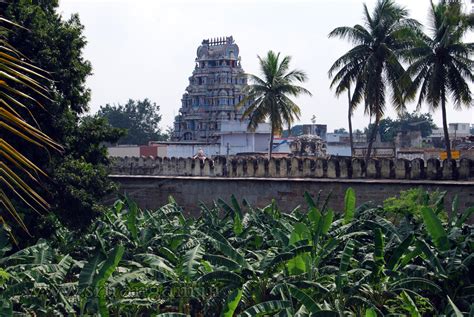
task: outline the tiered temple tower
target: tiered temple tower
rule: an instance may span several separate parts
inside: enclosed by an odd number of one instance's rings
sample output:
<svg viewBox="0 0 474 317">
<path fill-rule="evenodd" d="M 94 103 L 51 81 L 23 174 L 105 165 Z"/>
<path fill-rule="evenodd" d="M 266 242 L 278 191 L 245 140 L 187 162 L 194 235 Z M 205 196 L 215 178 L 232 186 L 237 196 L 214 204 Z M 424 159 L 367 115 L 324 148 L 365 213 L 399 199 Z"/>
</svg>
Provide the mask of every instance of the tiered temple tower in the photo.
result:
<svg viewBox="0 0 474 317">
<path fill-rule="evenodd" d="M 235 106 L 244 98 L 242 90 L 247 84 L 247 78 L 240 64 L 239 48 L 231 37 L 203 40 L 197 50 L 196 65 L 192 75 L 189 79 L 189 85 L 183 95 L 180 115 L 176 116 L 174 126 L 173 141 L 190 141 L 211 143 L 218 142 L 221 129 L 228 123 L 239 121 L 244 109 L 236 110 Z"/>
</svg>

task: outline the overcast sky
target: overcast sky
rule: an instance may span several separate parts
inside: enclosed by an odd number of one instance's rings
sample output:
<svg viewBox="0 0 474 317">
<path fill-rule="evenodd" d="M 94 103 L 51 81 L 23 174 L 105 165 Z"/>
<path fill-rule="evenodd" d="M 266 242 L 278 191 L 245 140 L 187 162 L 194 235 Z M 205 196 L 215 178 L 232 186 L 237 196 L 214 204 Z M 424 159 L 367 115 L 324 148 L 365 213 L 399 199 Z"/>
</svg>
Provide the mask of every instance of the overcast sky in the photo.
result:
<svg viewBox="0 0 474 317">
<path fill-rule="evenodd" d="M 296 100 L 302 110 L 301 123 L 309 123 L 312 115 L 316 115 L 318 123 L 327 124 L 329 131 L 341 127 L 347 128 L 347 96 L 337 99 L 329 88 L 328 69 L 335 60 L 351 47 L 340 39 L 327 39 L 328 33 L 335 27 L 362 23 L 362 0 L 205 0 L 60 0 L 60 9 L 64 17 L 78 12 L 85 29 L 84 33 L 88 42 L 84 55 L 92 64 L 94 73 L 86 82 L 92 91 L 91 111 L 96 112 L 100 105 L 126 102 L 129 98 L 136 99 L 148 98 L 160 105 L 163 118 L 163 126 L 171 125 L 179 110 L 181 97 L 188 83 L 188 77 L 192 74 L 197 48 L 203 39 L 232 35 L 239 46 L 243 69 L 248 73 L 259 74 L 257 55 L 264 55 L 270 49 L 292 57 L 292 67 L 301 69 L 307 72 L 310 80 L 304 85 L 313 93 L 313 97 L 303 97 Z M 411 16 L 426 24 L 428 16 L 429 0 L 397 0 L 410 10 Z M 474 110 L 454 111 L 451 106 L 448 112 L 448 122 L 474 122 Z M 360 108 L 354 115 L 354 128 L 365 127 L 369 120 Z M 441 126 L 441 110 L 434 114 L 434 121 Z M 366 0 L 367 4 L 371 9 L 376 0 Z M 387 115 L 394 117 L 394 111 L 388 111 Z M 413 110 L 415 106 L 409 104 L 408 109 Z M 422 110 L 427 112 L 426 105 Z"/>
</svg>

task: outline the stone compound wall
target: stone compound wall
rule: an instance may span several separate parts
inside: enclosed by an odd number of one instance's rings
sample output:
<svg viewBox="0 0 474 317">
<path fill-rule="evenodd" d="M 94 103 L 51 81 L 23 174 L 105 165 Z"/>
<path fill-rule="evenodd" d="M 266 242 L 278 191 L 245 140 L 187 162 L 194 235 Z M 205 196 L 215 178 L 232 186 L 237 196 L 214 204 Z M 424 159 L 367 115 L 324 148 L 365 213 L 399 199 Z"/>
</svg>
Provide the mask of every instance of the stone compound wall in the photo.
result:
<svg viewBox="0 0 474 317">
<path fill-rule="evenodd" d="M 242 178 L 289 178 L 362 179 L 434 180 L 474 180 L 474 160 L 464 159 L 457 161 L 430 159 L 426 161 L 419 159 L 412 160 L 398 159 L 371 159 L 367 162 L 362 159 L 333 158 L 329 159 L 297 158 L 275 158 L 269 159 L 235 158 L 227 160 L 223 157 L 218 157 L 214 160 L 203 160 L 188 158 L 155 158 L 147 157 L 133 158 L 126 157 L 124 158 L 113 158 L 113 163 L 110 171 L 110 175 L 142 175 L 165 176 L 176 176 Z"/>
<path fill-rule="evenodd" d="M 377 203 L 381 203 L 389 197 L 396 196 L 403 190 L 418 187 L 428 191 L 447 191 L 445 203 L 446 210 L 450 210 L 452 200 L 456 194 L 459 199 L 459 206 L 462 211 L 474 205 L 474 181 L 418 180 L 351 179 L 269 178 L 243 178 L 180 176 L 124 175 L 112 175 L 111 178 L 119 184 L 121 192 L 135 200 L 141 208 L 154 210 L 166 204 L 169 196 L 173 196 L 188 215 L 199 216 L 199 206 L 201 202 L 209 206 L 220 198 L 229 202 L 232 194 L 239 200 L 246 199 L 252 206 L 263 207 L 269 204 L 274 199 L 281 210 L 289 212 L 298 206 L 306 207 L 306 203 L 303 195 L 306 191 L 316 198 L 320 191 L 322 202 L 331 193 L 328 206 L 337 212 L 341 212 L 344 207 L 344 195 L 347 188 L 351 187 L 356 191 L 357 205 L 370 201 Z M 474 216 L 469 222 L 474 223 Z M 114 198 L 106 203 L 112 203 Z"/>
<path fill-rule="evenodd" d="M 173 196 L 189 215 L 199 215 L 199 203 L 210 205 L 219 198 L 227 200 L 234 194 L 238 200 L 246 199 L 252 206 L 263 207 L 275 199 L 279 207 L 285 211 L 290 211 L 299 205 L 305 207 L 304 191 L 316 197 L 320 191 L 324 200 L 331 192 L 329 207 L 337 211 L 343 210 L 345 190 L 350 187 L 354 188 L 359 203 L 370 201 L 380 204 L 389 197 L 398 195 L 401 191 L 416 187 L 429 191 L 447 191 L 445 206 L 449 211 L 453 197 L 458 194 L 461 209 L 474 206 L 474 160 L 448 161 L 429 160 L 425 162 L 420 159 L 409 161 L 401 159 L 397 160 L 370 160 L 366 164 L 363 160 L 331 159 L 327 160 L 302 158 L 282 159 L 232 159 L 226 162 L 225 158 L 219 157 L 213 161 L 206 160 L 174 158 L 156 159 L 142 157 L 116 159 L 112 168 L 110 177 L 119 184 L 121 192 L 126 194 L 136 201 L 141 208 L 156 209 L 166 204 L 169 196 Z M 474 223 L 473 216 L 469 222 Z"/>
</svg>

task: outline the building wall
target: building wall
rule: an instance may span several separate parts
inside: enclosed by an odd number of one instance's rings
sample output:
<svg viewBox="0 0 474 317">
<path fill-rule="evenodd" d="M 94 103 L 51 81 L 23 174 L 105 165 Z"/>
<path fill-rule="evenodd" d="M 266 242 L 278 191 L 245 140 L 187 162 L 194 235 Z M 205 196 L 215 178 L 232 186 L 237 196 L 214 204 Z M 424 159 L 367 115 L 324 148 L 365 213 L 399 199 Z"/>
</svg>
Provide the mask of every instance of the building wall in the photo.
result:
<svg viewBox="0 0 474 317">
<path fill-rule="evenodd" d="M 167 151 L 168 157 L 191 157 L 195 156 L 201 147 L 207 157 L 211 157 L 209 156 L 219 155 L 220 151 L 219 144 L 186 144 L 169 144 L 167 147 Z"/>
<path fill-rule="evenodd" d="M 239 120 L 237 121 L 225 121 L 221 123 L 220 132 L 220 133 L 224 134 L 229 133 L 234 133 L 238 132 L 243 133 L 248 132 L 248 126 L 249 120 Z M 254 132 L 259 133 L 266 133 L 270 134 L 271 130 L 270 124 L 266 123 L 260 123 Z"/>
<path fill-rule="evenodd" d="M 448 129 L 451 132 L 449 133 L 454 133 L 456 130 L 456 134 L 464 136 L 470 135 L 470 123 L 450 123 Z"/>
<path fill-rule="evenodd" d="M 158 144 L 157 147 L 157 156 L 160 157 L 167 157 L 169 156 L 168 151 L 168 145 L 166 144 Z"/>
<path fill-rule="evenodd" d="M 256 134 L 255 137 L 255 152 L 267 152 L 268 150 L 270 139 L 270 134 Z"/>
<path fill-rule="evenodd" d="M 276 153 L 291 153 L 291 151 L 290 144 L 293 142 L 294 138 L 274 138 L 273 145 L 273 152 Z M 266 151 L 268 151 L 268 147 L 269 141 L 268 139 L 266 147 Z"/>
<path fill-rule="evenodd" d="M 340 142 L 340 140 L 341 136 L 345 136 L 347 134 L 333 133 L 327 133 L 326 136 L 326 140 L 328 143 L 331 142 Z"/>
<path fill-rule="evenodd" d="M 454 138 L 455 137 L 457 138 L 466 137 L 470 135 L 470 123 L 449 123 L 448 127 L 448 131 L 450 138 Z M 432 134 L 428 137 L 435 138 L 444 138 L 444 131 L 441 127 L 437 129 L 433 129 Z"/>
<path fill-rule="evenodd" d="M 229 154 L 234 155 L 238 153 L 247 152 L 254 152 L 254 134 L 247 133 L 236 133 L 234 134 L 226 134 L 222 135 L 220 141 L 221 145 L 220 150 L 220 155 L 227 155 L 227 145 L 229 145 Z"/>
<path fill-rule="evenodd" d="M 108 156 L 113 157 L 139 157 L 140 155 L 140 148 L 137 146 L 120 146 L 116 147 L 110 147 L 106 150 L 108 150 Z"/>
<path fill-rule="evenodd" d="M 261 152 L 265 152 L 268 148 L 269 138 L 269 134 L 263 133 L 250 133 L 245 131 L 239 133 L 225 134 L 221 135 L 220 142 L 220 155 L 234 155 L 240 153 Z"/>
<path fill-rule="evenodd" d="M 173 196 L 185 209 L 189 214 L 198 215 L 198 202 L 210 204 L 219 198 L 227 199 L 233 194 L 240 200 L 245 198 L 252 205 L 260 207 L 267 205 L 274 198 L 283 210 L 289 211 L 299 205 L 306 205 L 303 196 L 306 191 L 315 196 L 321 191 L 324 198 L 331 193 L 330 207 L 337 211 L 342 211 L 345 191 L 350 187 L 354 188 L 359 202 L 373 201 L 379 203 L 389 197 L 397 195 L 400 191 L 416 187 L 431 191 L 439 190 L 447 192 L 446 205 L 450 204 L 456 194 L 463 209 L 474 205 L 474 160 L 464 159 L 457 161 L 419 160 L 408 161 L 403 159 L 391 160 L 387 159 L 366 161 L 359 159 L 350 160 L 342 158 L 325 160 L 321 159 L 253 159 L 237 158 L 230 160 L 218 156 L 215 160 L 184 159 L 180 158 L 150 159 L 152 158 L 132 158 L 116 159 L 111 169 L 111 178 L 119 184 L 121 192 L 135 199 L 142 208 L 158 208 L 167 202 L 168 196 Z"/>
<path fill-rule="evenodd" d="M 158 155 L 158 147 L 156 146 L 141 146 L 139 147 L 140 151 L 140 156 L 150 157 L 157 157 Z"/>
<path fill-rule="evenodd" d="M 351 149 L 349 144 L 334 144 L 328 143 L 326 152 L 328 155 L 345 156 L 351 156 Z"/>
</svg>

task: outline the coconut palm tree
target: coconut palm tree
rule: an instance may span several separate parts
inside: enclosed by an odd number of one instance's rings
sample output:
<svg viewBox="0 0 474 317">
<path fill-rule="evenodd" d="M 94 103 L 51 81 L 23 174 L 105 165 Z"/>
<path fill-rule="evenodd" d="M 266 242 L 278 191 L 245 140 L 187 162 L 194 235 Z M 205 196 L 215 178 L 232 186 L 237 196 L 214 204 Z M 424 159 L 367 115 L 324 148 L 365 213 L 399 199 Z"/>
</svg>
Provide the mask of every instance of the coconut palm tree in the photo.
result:
<svg viewBox="0 0 474 317">
<path fill-rule="evenodd" d="M 41 100 L 48 99 L 48 88 L 41 82 L 48 82 L 47 73 L 27 62 L 27 58 L 9 44 L 5 36 L 11 27 L 21 27 L 0 17 L 0 66 L 1 70 L 0 75 L 0 125 L 1 129 L 0 146 L 0 225 L 6 227 L 9 220 L 14 220 L 26 231 L 28 231 L 12 202 L 14 196 L 32 209 L 37 211 L 47 209 L 49 205 L 44 198 L 40 196 L 31 185 L 39 183 L 40 176 L 46 176 L 46 174 L 24 155 L 19 148 L 13 145 L 12 138 L 21 139 L 31 146 L 36 146 L 40 149 L 51 149 L 62 150 L 60 146 L 38 128 L 37 124 L 29 109 L 35 106 L 42 107 Z"/>
<path fill-rule="evenodd" d="M 371 14 L 364 3 L 364 25 L 347 26 L 335 28 L 329 35 L 330 38 L 336 37 L 350 41 L 356 46 L 336 60 L 329 70 L 329 76 L 333 78 L 330 87 L 336 87 L 337 96 L 353 87 L 353 92 L 349 102 L 349 119 L 354 109 L 364 100 L 365 113 L 375 117 L 374 127 L 370 134 L 368 148 L 366 155 L 367 160 L 371 155 L 371 150 L 379 122 L 385 112 L 387 100 L 387 90 L 390 89 L 390 101 L 399 113 L 405 109 L 402 91 L 399 80 L 405 72 L 404 68 L 401 64 L 400 58 L 406 48 L 410 48 L 413 43 L 413 36 L 421 25 L 415 20 L 408 18 L 408 11 L 398 5 L 392 0 L 378 0 Z"/>
<path fill-rule="evenodd" d="M 295 102 L 290 99 L 290 96 L 296 97 L 302 94 L 312 95 L 308 90 L 293 83 L 297 82 L 302 83 L 307 80 L 307 75 L 302 70 L 289 70 L 289 65 L 291 60 L 291 56 L 286 56 L 280 59 L 280 53 L 275 53 L 270 50 L 264 58 L 258 57 L 263 78 L 253 75 L 248 75 L 252 84 L 248 85 L 245 92 L 247 96 L 235 107 L 239 108 L 246 107 L 241 120 L 249 118 L 248 130 L 255 131 L 259 124 L 264 122 L 269 119 L 271 127 L 271 132 L 268 155 L 271 159 L 274 134 L 279 133 L 283 130 L 283 126 L 286 125 L 290 128 L 294 121 L 300 117 L 300 108 Z"/>
<path fill-rule="evenodd" d="M 462 13 L 461 3 L 457 1 L 450 1 L 442 0 L 438 5 L 431 2 L 430 19 L 430 27 L 432 31 L 430 35 L 421 35 L 417 46 L 409 51 L 409 60 L 411 64 L 407 70 L 407 76 L 413 76 L 413 80 L 407 89 L 407 98 L 414 99 L 419 90 L 418 103 L 418 109 L 425 100 L 432 110 L 441 109 L 442 113 L 445 144 L 447 153 L 447 158 L 451 161 L 451 147 L 448 130 L 446 105 L 449 95 L 453 99 L 455 109 L 459 109 L 463 106 L 468 107 L 472 106 L 472 94 L 469 87 L 469 83 L 474 83 L 473 69 L 474 63 L 472 56 L 474 52 L 474 43 L 463 43 L 463 38 L 469 28 L 469 18 Z"/>
</svg>

